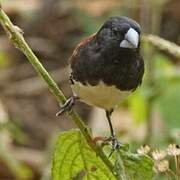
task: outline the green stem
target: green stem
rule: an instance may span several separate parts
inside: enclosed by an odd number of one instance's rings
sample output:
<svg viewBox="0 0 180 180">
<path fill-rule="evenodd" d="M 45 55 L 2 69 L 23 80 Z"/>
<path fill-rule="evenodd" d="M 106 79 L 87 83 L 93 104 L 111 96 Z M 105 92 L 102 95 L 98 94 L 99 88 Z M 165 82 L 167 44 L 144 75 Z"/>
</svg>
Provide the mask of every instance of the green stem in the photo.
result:
<svg viewBox="0 0 180 180">
<path fill-rule="evenodd" d="M 122 158 L 120 154 L 122 152 L 118 151 L 116 153 L 116 161 L 115 166 L 117 174 L 118 179 L 121 180 L 127 180 L 127 177 L 126 176 L 124 164 Z"/>
<path fill-rule="evenodd" d="M 165 52 L 167 52 L 174 57 L 178 58 L 179 60 L 180 58 L 180 46 L 179 46 L 172 42 L 166 40 L 155 35 L 144 35 L 142 39 L 145 42 L 147 42 L 155 47 L 159 50 L 161 50 Z"/>
<path fill-rule="evenodd" d="M 13 25 L 9 18 L 4 11 L 3 11 L 0 6 L 0 22 L 4 29 L 7 33 L 8 34 L 10 39 L 15 46 L 17 48 L 22 51 L 32 65 L 44 80 L 48 86 L 50 91 L 55 97 L 59 103 L 63 103 L 67 100 L 66 99 L 64 95 L 57 85 L 35 55 L 30 48 L 26 42 L 22 34 L 22 30 L 18 28 L 19 27 Z M 107 166 L 112 173 L 114 174 L 113 167 L 112 163 L 111 163 L 102 150 L 99 145 L 95 144 L 92 139 L 91 134 L 88 128 L 84 123 L 83 121 L 75 111 L 72 111 L 69 115 L 74 122 L 78 127 L 89 145 L 101 159 Z"/>
</svg>

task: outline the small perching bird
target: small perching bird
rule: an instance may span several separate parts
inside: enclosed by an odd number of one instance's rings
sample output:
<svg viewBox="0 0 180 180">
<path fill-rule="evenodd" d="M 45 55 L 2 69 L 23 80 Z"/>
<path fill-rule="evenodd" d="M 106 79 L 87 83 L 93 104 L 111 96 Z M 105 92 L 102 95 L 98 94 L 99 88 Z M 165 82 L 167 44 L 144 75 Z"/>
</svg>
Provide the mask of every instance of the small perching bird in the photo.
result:
<svg viewBox="0 0 180 180">
<path fill-rule="evenodd" d="M 111 17 L 105 22 L 98 32 L 88 37 L 82 41 L 78 44 L 70 58 L 71 72 L 70 81 L 71 79 L 71 85 L 74 95 L 74 96 L 67 100 L 67 102 L 62 106 L 60 111 L 58 115 L 70 108 L 74 103 L 75 97 L 88 104 L 102 108 L 106 111 L 106 114 L 110 128 L 111 132 L 111 136 L 113 148 L 117 148 L 118 144 L 113 128 L 110 117 L 112 112 L 117 106 L 119 104 L 141 84 L 144 71 L 144 63 L 142 58 L 140 54 L 140 40 L 141 30 L 139 24 L 133 20 L 129 18 L 125 17 Z"/>
</svg>

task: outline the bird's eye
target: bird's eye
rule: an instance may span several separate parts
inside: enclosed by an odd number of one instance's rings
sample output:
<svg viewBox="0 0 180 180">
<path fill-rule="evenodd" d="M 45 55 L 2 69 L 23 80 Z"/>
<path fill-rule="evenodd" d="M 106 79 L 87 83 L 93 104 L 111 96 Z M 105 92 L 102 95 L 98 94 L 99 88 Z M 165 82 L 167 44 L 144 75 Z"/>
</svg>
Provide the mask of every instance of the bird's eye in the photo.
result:
<svg viewBox="0 0 180 180">
<path fill-rule="evenodd" d="M 117 28 L 114 28 L 113 31 L 113 32 L 116 37 L 119 33 Z"/>
</svg>

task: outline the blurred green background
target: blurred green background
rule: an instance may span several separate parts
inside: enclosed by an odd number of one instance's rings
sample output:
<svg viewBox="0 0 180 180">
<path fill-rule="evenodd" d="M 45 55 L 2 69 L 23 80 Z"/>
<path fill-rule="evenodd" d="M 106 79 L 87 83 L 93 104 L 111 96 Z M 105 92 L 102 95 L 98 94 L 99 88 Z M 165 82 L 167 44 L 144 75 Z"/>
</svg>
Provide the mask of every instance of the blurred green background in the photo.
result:
<svg viewBox="0 0 180 180">
<path fill-rule="evenodd" d="M 2 0 L 2 6 L 13 22 L 20 27 L 24 31 L 24 35 L 33 50 L 50 73 L 62 89 L 67 97 L 71 96 L 72 94 L 68 81 L 68 59 L 77 43 L 85 37 L 97 31 L 104 21 L 111 16 L 128 16 L 139 22 L 143 30 L 143 34 L 154 34 L 180 45 L 180 0 L 27 0 Z M 53 141 L 58 132 L 75 127 L 69 119 L 65 116 L 58 118 L 54 116 L 58 110 L 58 104 L 49 92 L 46 86 L 39 77 L 23 55 L 16 49 L 12 46 L 2 28 L 0 28 L 0 180 L 23 179 L 46 180 L 50 179 L 50 159 L 53 146 Z M 176 56 L 160 50 L 146 43 L 142 42 L 142 51 L 146 66 L 146 71 L 143 82 L 140 88 L 122 104 L 122 106 L 113 113 L 113 123 L 119 137 L 122 141 L 130 144 L 130 148 L 134 151 L 143 144 L 148 144 L 153 148 L 165 148 L 171 143 L 180 144 L 180 60 Z M 75 107 L 85 121 L 92 129 L 94 135 L 108 135 L 109 131 L 104 112 L 99 109 L 91 107 L 80 102 Z M 163 175 L 156 178 L 162 179 Z"/>
</svg>

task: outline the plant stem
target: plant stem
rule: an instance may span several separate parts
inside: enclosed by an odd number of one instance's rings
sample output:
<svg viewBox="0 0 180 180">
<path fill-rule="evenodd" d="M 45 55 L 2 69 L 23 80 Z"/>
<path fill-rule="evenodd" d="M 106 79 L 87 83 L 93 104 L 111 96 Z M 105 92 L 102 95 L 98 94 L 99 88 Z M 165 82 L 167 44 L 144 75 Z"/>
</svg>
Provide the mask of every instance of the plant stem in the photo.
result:
<svg viewBox="0 0 180 180">
<path fill-rule="evenodd" d="M 120 151 L 117 151 L 116 154 L 116 161 L 115 166 L 117 174 L 118 179 L 121 180 L 127 180 L 127 177 L 126 176 L 124 164 L 122 158 L 120 154 Z"/>
<path fill-rule="evenodd" d="M 175 158 L 176 172 L 176 173 L 179 179 L 180 177 L 180 155 L 176 155 Z"/>
<path fill-rule="evenodd" d="M 22 30 L 16 26 L 12 24 L 12 23 L 9 18 L 4 11 L 3 11 L 0 6 L 0 22 L 4 29 L 7 33 L 8 34 L 10 39 L 15 46 L 17 48 L 22 51 L 32 65 L 44 80 L 48 86 L 48 87 L 51 92 L 55 97 L 58 102 L 62 104 L 65 103 L 66 99 L 64 95 L 55 82 L 40 62 L 29 46 L 26 42 L 22 34 L 23 34 Z M 70 111 L 69 115 L 74 122 L 78 127 L 89 145 L 107 166 L 112 173 L 114 174 L 114 169 L 112 164 L 106 156 L 99 145 L 95 144 L 91 136 L 91 134 L 88 128 L 84 123 L 83 121 L 75 111 Z"/>
<path fill-rule="evenodd" d="M 158 49 L 163 51 L 166 52 L 167 52 L 174 57 L 178 58 L 179 60 L 180 58 L 180 46 L 176 45 L 176 44 L 166 40 L 154 35 L 144 35 L 142 38 L 143 41 L 147 42 L 152 45 Z"/>
</svg>

